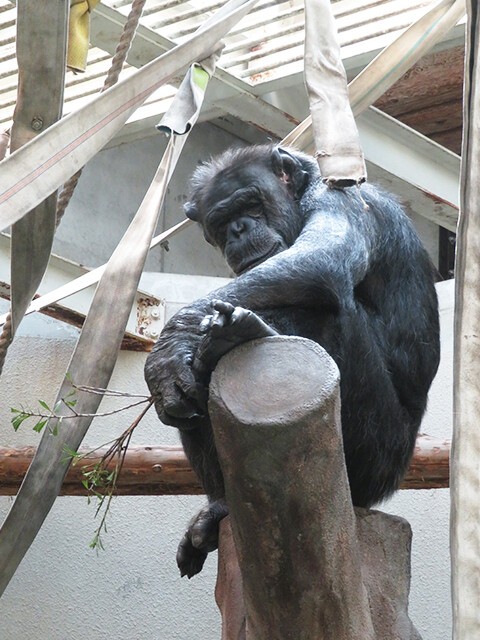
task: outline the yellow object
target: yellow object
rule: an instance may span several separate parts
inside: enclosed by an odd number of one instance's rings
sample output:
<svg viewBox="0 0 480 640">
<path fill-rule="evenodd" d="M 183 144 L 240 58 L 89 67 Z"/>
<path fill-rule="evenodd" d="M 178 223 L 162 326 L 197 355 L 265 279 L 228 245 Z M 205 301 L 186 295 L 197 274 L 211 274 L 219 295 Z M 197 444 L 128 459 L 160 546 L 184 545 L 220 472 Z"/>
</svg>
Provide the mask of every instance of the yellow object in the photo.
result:
<svg viewBox="0 0 480 640">
<path fill-rule="evenodd" d="M 78 72 L 84 72 L 86 67 L 88 49 L 89 45 L 90 23 L 90 13 L 101 0 L 70 0 L 69 31 L 67 57 L 67 67 L 72 70 Z"/>
</svg>

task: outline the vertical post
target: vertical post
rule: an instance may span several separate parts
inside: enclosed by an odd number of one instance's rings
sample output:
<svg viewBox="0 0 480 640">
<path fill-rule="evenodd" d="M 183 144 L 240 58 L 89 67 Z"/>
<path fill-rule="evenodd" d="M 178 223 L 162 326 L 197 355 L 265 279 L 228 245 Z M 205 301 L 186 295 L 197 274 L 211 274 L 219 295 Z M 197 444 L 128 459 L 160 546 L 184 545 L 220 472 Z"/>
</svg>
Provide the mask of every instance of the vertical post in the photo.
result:
<svg viewBox="0 0 480 640">
<path fill-rule="evenodd" d="M 480 225 L 480 57 L 478 51 L 480 40 L 480 11 L 476 0 L 468 0 L 468 16 L 464 98 L 464 134 L 462 154 L 461 191 L 461 208 L 457 241 L 455 313 L 454 408 L 454 429 L 451 460 L 451 551 L 452 573 L 453 637 L 457 640 L 468 640 L 480 637 L 480 401 L 479 381 L 480 373 Z"/>
<path fill-rule="evenodd" d="M 351 640 L 355 639 L 372 640 L 374 635 L 366 589 L 363 583 L 354 512 L 351 502 L 343 451 L 340 423 L 339 374 L 335 363 L 319 345 L 302 338 L 275 336 L 242 345 L 223 358 L 214 373 L 210 387 L 210 411 L 217 448 L 225 479 L 227 501 L 230 508 L 233 533 L 243 580 L 248 640 L 313 640 Z"/>
</svg>

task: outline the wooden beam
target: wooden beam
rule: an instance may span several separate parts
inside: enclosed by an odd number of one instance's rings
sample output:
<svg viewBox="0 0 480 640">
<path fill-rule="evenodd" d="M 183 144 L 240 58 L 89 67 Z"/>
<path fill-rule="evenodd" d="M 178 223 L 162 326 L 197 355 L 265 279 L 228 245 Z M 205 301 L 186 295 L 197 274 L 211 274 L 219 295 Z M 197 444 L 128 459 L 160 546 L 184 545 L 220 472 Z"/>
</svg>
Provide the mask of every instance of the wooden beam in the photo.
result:
<svg viewBox="0 0 480 640">
<path fill-rule="evenodd" d="M 462 109 L 462 99 L 442 103 L 439 105 L 429 105 L 401 116 L 401 121 L 405 124 L 419 131 L 423 134 L 429 136 L 433 134 L 445 132 L 460 129 L 460 134 L 463 122 Z"/>
<path fill-rule="evenodd" d="M 129 447 L 122 472 L 118 482 L 117 495 L 196 495 L 204 493 L 185 455 L 181 446 L 139 445 Z M 450 442 L 422 435 L 417 438 L 417 443 L 411 464 L 400 489 L 418 489 L 447 488 L 449 484 L 449 464 Z M 0 447 L 0 495 L 15 495 L 32 460 L 36 450 L 33 446 L 17 448 Z M 90 450 L 82 449 L 81 453 L 87 454 L 90 458 L 70 468 L 63 485 L 61 495 L 84 496 L 86 492 L 82 484 L 82 467 L 90 462 L 96 462 L 107 449 L 101 449 L 93 454 Z"/>
<path fill-rule="evenodd" d="M 417 438 L 415 449 L 409 468 L 405 477 L 400 486 L 401 489 L 418 489 L 449 488 L 449 474 L 450 440 L 443 440 L 434 438 L 424 434 L 420 434 Z"/>
<path fill-rule="evenodd" d="M 458 127 L 458 128 L 447 131 L 435 133 L 431 134 L 429 137 L 439 144 L 449 149 L 455 153 L 461 156 L 462 138 L 462 127 Z"/>
<path fill-rule="evenodd" d="M 180 446 L 146 446 L 129 446 L 118 484 L 117 495 L 151 495 L 202 494 L 203 491 Z M 0 447 L 0 495 L 15 495 L 31 462 L 36 450 L 35 446 L 12 449 Z M 76 464 L 71 466 L 64 481 L 60 495 L 80 496 L 87 493 L 82 484 L 83 470 L 86 466 L 96 463 L 107 450 L 106 448 L 94 452 L 81 448 L 80 453 L 89 456 Z"/>
<path fill-rule="evenodd" d="M 461 148 L 463 113 L 462 109 L 464 65 L 464 47 L 460 46 L 451 49 L 435 52 L 425 56 L 398 81 L 375 103 L 376 107 L 456 153 L 460 154 Z"/>
<path fill-rule="evenodd" d="M 417 63 L 399 80 L 375 103 L 376 107 L 395 117 L 400 117 L 407 113 L 411 113 L 426 107 L 462 99 L 464 68 L 464 47 L 457 47 L 452 49 L 431 53 L 425 56 Z"/>
</svg>

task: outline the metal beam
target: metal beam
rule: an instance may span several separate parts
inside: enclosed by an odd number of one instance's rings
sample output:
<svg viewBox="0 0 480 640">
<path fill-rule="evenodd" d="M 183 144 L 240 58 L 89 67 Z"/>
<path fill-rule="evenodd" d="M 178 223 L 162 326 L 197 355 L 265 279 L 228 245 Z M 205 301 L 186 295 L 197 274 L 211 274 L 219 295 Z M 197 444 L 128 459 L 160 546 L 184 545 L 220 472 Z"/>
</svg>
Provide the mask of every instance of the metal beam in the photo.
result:
<svg viewBox="0 0 480 640">
<path fill-rule="evenodd" d="M 358 117 L 357 122 L 364 154 L 369 164 L 369 177 L 384 183 L 389 189 L 397 193 L 413 210 L 429 220 L 452 231 L 455 231 L 458 217 L 459 193 L 460 157 L 393 118 L 372 107 Z"/>
<path fill-rule="evenodd" d="M 165 318 L 165 301 L 138 290 L 136 297 L 136 302 L 131 311 L 122 348 L 139 351 L 149 351 L 163 326 Z M 82 326 L 89 309 L 96 288 L 95 284 L 72 295 L 62 300 L 62 304 L 51 304 L 40 312 L 78 327 Z M 39 295 L 49 292 L 85 274 L 88 270 L 73 262 L 57 256 L 52 255 L 46 272 L 38 291 Z M 10 299 L 10 238 L 4 234 L 0 234 L 0 298 Z"/>
<path fill-rule="evenodd" d="M 454 231 L 458 214 L 458 192 L 459 158 L 451 152 L 375 109 L 371 109 L 359 118 L 358 122 L 365 154 L 370 168 L 370 177 L 382 183 L 408 203 L 414 211 L 431 221 Z M 260 97 L 260 93 L 269 91 L 275 86 L 263 83 L 254 87 L 219 68 L 210 84 L 202 120 L 218 118 L 223 110 L 242 121 L 255 126 L 269 136 L 279 139 L 283 138 L 295 124 L 304 118 L 308 107 L 302 81 L 302 88 L 289 86 L 288 90 L 282 89 L 282 83 L 275 83 L 276 93 Z M 111 52 L 114 48 L 126 18 L 119 12 L 101 4 L 92 15 L 91 39 L 94 45 Z M 140 24 L 128 60 L 131 64 L 139 67 L 174 45 L 170 40 Z M 129 122 L 121 133 L 121 139 L 130 139 L 147 125 L 153 126 L 160 117 L 153 104 L 143 109 L 151 109 L 147 120 Z M 376 51 L 365 52 L 358 49 L 348 60 L 349 69 L 367 63 L 369 54 L 372 58 Z M 449 44 L 458 44 L 462 27 L 458 26 L 450 36 Z M 284 78 L 283 87 L 287 87 L 292 78 Z"/>
</svg>

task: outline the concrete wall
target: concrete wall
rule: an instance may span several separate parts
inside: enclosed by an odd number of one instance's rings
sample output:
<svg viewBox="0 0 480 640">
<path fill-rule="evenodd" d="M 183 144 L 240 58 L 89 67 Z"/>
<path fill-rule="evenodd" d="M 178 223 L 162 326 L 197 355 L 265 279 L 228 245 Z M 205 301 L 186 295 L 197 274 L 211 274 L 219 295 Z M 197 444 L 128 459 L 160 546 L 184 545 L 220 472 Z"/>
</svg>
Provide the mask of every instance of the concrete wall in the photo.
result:
<svg viewBox="0 0 480 640">
<path fill-rule="evenodd" d="M 97 554 L 88 548 L 96 525 L 93 507 L 83 498 L 60 498 L 20 568 L 0 602 L 0 640 L 101 640 L 114 637 L 120 640 L 212 640 L 219 637 L 219 618 L 214 603 L 215 556 L 210 558 L 202 574 L 191 581 L 179 578 L 175 563 L 176 545 L 190 516 L 204 503 L 202 497 L 125 497 L 115 500 L 105 541 L 107 551 Z M 165 141 L 159 136 L 154 136 L 101 152 L 86 169 L 71 208 L 61 226 L 55 246 L 56 253 L 93 267 L 105 261 L 130 221 L 161 156 Z M 448 491 L 442 490 L 401 492 L 381 508 L 408 518 L 414 531 L 411 614 L 426 640 L 446 640 L 451 637 L 449 591 L 448 528 Z M 10 446 L 38 443 L 38 436 L 25 424 L 17 435 L 10 426 L 10 407 L 34 404 L 36 399 L 53 400 L 76 341 L 77 331 L 53 320 L 40 317 L 26 319 L 10 352 L 0 389 L 1 445 Z M 170 252 L 158 248 L 149 259 L 148 270 L 226 277 L 229 273 L 220 256 L 204 242 L 199 231 L 193 227 L 170 242 Z M 451 283 L 442 283 L 442 365 L 433 387 L 423 431 L 442 437 L 450 436 L 451 420 L 452 319 Z M 196 163 L 208 152 L 213 154 L 238 140 L 210 125 L 200 125 L 192 135 L 190 150 L 184 157 L 169 195 L 161 225 L 162 230 L 182 218 L 182 205 L 187 196 L 187 178 Z M 146 274 L 141 288 L 171 301 L 171 308 L 202 294 L 203 288 L 214 288 L 220 282 L 213 279 L 174 278 Z M 110 387 L 142 393 L 146 391 L 143 376 L 144 354 L 121 352 Z M 86 439 L 87 446 L 104 443 L 119 433 L 137 413 L 133 410 L 130 414 L 96 419 Z M 134 435 L 134 444 L 158 443 L 171 444 L 178 442 L 176 431 L 160 424 L 152 411 Z M 0 497 L 0 518 L 7 514 L 12 499 Z M 435 241 L 431 233 L 426 239 L 434 252 Z M 0 301 L 0 312 L 6 311 L 6 304 Z M 112 407 L 111 399 L 102 408 Z"/>
<path fill-rule="evenodd" d="M 40 533 L 0 601 L 0 640 L 104 640 L 111 637 L 120 640 L 208 640 L 218 637 L 219 619 L 213 599 L 216 557 L 211 558 L 200 578 L 195 580 L 180 579 L 175 562 L 176 547 L 188 520 L 204 503 L 204 497 L 177 496 L 173 497 L 123 497 L 115 500 L 108 521 L 108 533 L 104 537 L 105 551 L 97 553 L 88 547 L 99 521 L 94 519 L 95 503 L 88 505 L 85 497 L 62 497 L 58 499 Z M 26 424 L 15 434 L 10 424 L 10 407 L 35 406 L 37 399 L 52 401 L 63 376 L 76 341 L 77 331 L 52 320 L 39 317 L 26 319 L 19 336 L 10 350 L 9 359 L 3 374 L 0 401 L 1 443 L 5 446 L 37 445 L 39 438 Z M 121 352 L 110 387 L 137 393 L 148 393 L 142 376 L 145 354 Z M 109 441 L 127 427 L 138 412 L 134 410 L 127 413 L 95 420 L 85 440 L 86 446 L 95 446 Z M 134 435 L 134 444 L 178 444 L 177 430 L 162 426 L 152 410 Z M 13 499 L 0 496 L 0 521 L 7 515 Z M 119 403 L 108 401 L 101 405 L 104 410 Z M 0 311 L 7 309 L 5 303 L 0 302 Z"/>
<path fill-rule="evenodd" d="M 166 147 L 166 136 L 157 132 L 148 137 L 101 151 L 85 168 L 81 180 L 56 235 L 53 252 L 89 267 L 96 267 L 106 262 L 138 209 Z M 187 201 L 189 177 L 199 162 L 219 153 L 230 146 L 243 144 L 239 139 L 208 123 L 196 126 L 189 138 L 188 145 L 181 157 L 168 193 L 158 228 L 158 234 L 184 219 L 183 204 Z M 204 241 L 203 236 L 197 225 L 193 225 L 169 241 L 169 251 L 157 246 L 150 252 L 146 269 L 153 271 L 164 271 L 185 274 L 197 274 L 217 276 L 230 275 L 222 256 Z"/>
<path fill-rule="evenodd" d="M 53 252 L 88 267 L 95 267 L 106 262 L 134 216 L 157 167 L 166 145 L 166 136 L 157 132 L 148 137 L 107 149 L 99 153 L 85 168 L 79 185 L 57 232 Z M 208 122 L 196 126 L 189 139 L 187 148 L 181 157 L 170 186 L 158 228 L 158 234 L 184 219 L 183 204 L 188 200 L 188 184 L 190 176 L 199 162 L 217 154 L 231 146 L 245 143 Z M 185 274 L 192 274 L 214 276 L 227 276 L 231 274 L 219 252 L 206 243 L 197 225 L 193 225 L 169 241 L 169 251 L 157 246 L 151 251 L 146 266 L 146 270 Z M 438 227 L 413 211 L 411 217 L 423 242 L 436 265 L 438 258 Z"/>
</svg>

